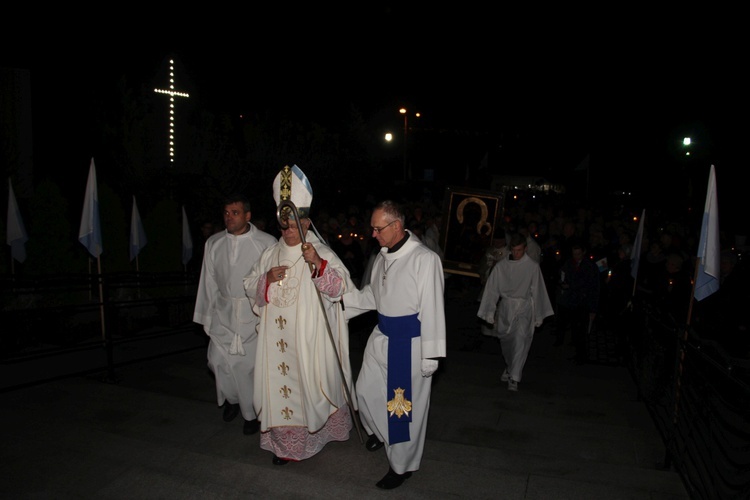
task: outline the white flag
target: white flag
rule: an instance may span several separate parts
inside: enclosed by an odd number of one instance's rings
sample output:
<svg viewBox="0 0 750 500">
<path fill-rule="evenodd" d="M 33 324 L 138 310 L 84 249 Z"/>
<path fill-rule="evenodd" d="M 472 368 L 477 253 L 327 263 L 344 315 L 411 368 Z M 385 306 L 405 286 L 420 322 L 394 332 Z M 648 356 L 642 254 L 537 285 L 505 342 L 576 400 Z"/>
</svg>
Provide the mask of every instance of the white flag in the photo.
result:
<svg viewBox="0 0 750 500">
<path fill-rule="evenodd" d="M 642 244 L 645 220 L 645 209 L 643 209 L 641 218 L 639 222 L 638 232 L 637 233 L 634 244 L 631 250 L 631 275 L 635 281 L 637 278 L 640 258 L 641 254 Z"/>
<path fill-rule="evenodd" d="M 720 246 L 719 223 L 718 205 L 715 172 L 715 167 L 711 165 L 703 216 L 697 256 L 699 268 L 696 278 L 694 295 L 697 300 L 702 300 L 715 292 L 719 290 L 720 262 Z"/>
<path fill-rule="evenodd" d="M 584 171 L 588 171 L 589 170 L 590 162 L 590 154 L 586 154 L 588 155 L 575 167 L 574 172 Z"/>
<path fill-rule="evenodd" d="M 478 170 L 486 169 L 488 166 L 488 156 L 489 152 L 486 152 L 479 164 Z"/>
<path fill-rule="evenodd" d="M 183 229 L 182 238 L 182 262 L 184 266 L 189 262 L 192 257 L 193 245 L 192 238 L 186 214 L 184 204 L 182 210 L 182 225 Z"/>
<path fill-rule="evenodd" d="M 93 257 L 98 258 L 103 251 L 101 234 L 97 185 L 95 166 L 93 157 L 91 160 L 80 227 L 79 232 L 79 240 L 88 250 Z"/>
<path fill-rule="evenodd" d="M 135 197 L 133 195 L 133 202 L 131 218 L 130 245 L 130 261 L 132 262 L 139 253 L 142 248 L 147 244 L 147 240 L 144 229 L 142 225 Z"/>
<path fill-rule="evenodd" d="M 11 248 L 11 252 L 12 258 L 19 262 L 23 263 L 26 259 L 25 243 L 28 241 L 28 238 L 12 186 L 10 176 L 8 180 L 9 190 L 7 221 L 7 243 Z"/>
</svg>

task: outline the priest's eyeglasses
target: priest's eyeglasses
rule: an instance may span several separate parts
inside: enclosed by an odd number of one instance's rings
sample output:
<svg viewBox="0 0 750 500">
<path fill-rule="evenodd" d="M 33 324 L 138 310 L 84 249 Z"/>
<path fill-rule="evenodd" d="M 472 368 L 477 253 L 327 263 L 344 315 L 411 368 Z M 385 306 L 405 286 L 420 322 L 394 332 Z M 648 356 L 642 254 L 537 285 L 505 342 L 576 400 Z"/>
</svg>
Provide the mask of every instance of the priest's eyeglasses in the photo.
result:
<svg viewBox="0 0 750 500">
<path fill-rule="evenodd" d="M 384 226 L 380 227 L 371 227 L 371 230 L 377 234 L 379 234 L 385 229 L 392 224 L 397 220 L 399 219 L 394 219 L 394 220 Z"/>
</svg>

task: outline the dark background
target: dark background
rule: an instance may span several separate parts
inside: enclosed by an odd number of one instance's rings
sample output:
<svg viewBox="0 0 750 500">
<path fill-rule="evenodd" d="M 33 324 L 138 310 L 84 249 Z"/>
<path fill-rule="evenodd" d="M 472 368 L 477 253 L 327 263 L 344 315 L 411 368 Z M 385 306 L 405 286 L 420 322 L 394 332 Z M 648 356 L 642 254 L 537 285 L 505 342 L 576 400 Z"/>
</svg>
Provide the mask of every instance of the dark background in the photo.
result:
<svg viewBox="0 0 750 500">
<path fill-rule="evenodd" d="M 176 88 L 191 93 L 188 101 L 177 103 L 176 120 L 185 117 L 195 128 L 208 127 L 205 113 L 229 123 L 221 129 L 242 138 L 247 149 L 248 129 L 282 130 L 285 123 L 293 123 L 302 145 L 317 133 L 340 137 L 338 148 L 347 148 L 345 136 L 357 126 L 373 140 L 359 155 L 379 166 L 355 163 L 342 153 L 335 156 L 351 163 L 336 167 L 335 182 L 319 173 L 328 163 L 308 160 L 292 148 L 267 157 L 263 170 L 247 171 L 260 185 L 251 189 L 270 195 L 269 179 L 285 163 L 296 163 L 311 176 L 313 187 L 323 194 L 351 190 L 353 200 L 362 199 L 357 183 L 384 190 L 403 180 L 401 105 L 423 114 L 409 120 L 409 180 L 419 180 L 428 169 L 440 183 L 433 196 L 439 200 L 442 186 L 472 184 L 484 189 L 492 175 L 529 175 L 567 184 L 568 192 L 584 201 L 621 192 L 631 193 L 633 206 L 702 207 L 710 164 L 716 165 L 722 222 L 746 225 L 742 216 L 744 143 L 747 132 L 747 79 L 743 65 L 747 36 L 733 26 L 739 17 L 731 11 L 654 12 L 632 8 L 621 10 L 528 9 L 415 6 L 364 3 L 353 7 L 258 7 L 233 9 L 217 3 L 194 10 L 159 12 L 129 9 L 117 13 L 44 11 L 55 22 L 43 29 L 22 11 L 8 17 L 0 67 L 29 69 L 33 108 L 34 178 L 50 174 L 82 196 L 90 159 L 96 156 L 101 178 L 109 178 L 110 154 L 126 162 L 108 146 L 121 133 L 128 100 L 144 101 L 143 127 L 157 143 L 166 129 L 167 97 L 153 94 L 153 88 L 166 88 L 168 58 L 176 60 Z M 183 175 L 178 171 L 191 155 L 173 166 L 172 175 L 199 183 L 207 168 Z M 680 140 L 688 134 L 694 141 L 692 156 L 686 157 Z M 387 129 L 398 136 L 388 147 L 380 139 Z M 238 168 L 216 157 L 218 171 Z M 104 128 L 112 128 L 107 139 L 101 137 Z M 378 182 L 361 176 L 370 171 Z M 148 154 L 164 146 L 151 144 Z"/>
</svg>

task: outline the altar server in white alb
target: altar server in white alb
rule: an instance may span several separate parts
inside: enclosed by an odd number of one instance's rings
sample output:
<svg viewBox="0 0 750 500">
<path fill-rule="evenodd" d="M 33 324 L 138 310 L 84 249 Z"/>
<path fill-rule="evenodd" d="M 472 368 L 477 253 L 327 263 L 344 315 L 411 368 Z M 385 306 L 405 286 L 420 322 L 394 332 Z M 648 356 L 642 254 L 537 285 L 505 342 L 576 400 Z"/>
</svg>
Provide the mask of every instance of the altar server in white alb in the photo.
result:
<svg viewBox="0 0 750 500">
<path fill-rule="evenodd" d="M 493 267 L 485 286 L 477 316 L 492 325 L 492 329 L 482 329 L 484 333 L 497 337 L 500 341 L 502 354 L 506 364 L 501 380 L 507 382 L 509 391 L 517 391 L 524 367 L 533 339 L 535 328 L 541 326 L 545 318 L 554 314 L 539 264 L 526 253 L 527 242 L 526 237 L 519 233 L 515 233 L 510 237 L 509 245 L 511 253 L 510 258 L 498 261 Z"/>
<path fill-rule="evenodd" d="M 405 215 L 399 204 L 385 200 L 374 208 L 371 218 L 372 234 L 382 247 L 374 260 L 368 285 L 344 295 L 347 317 L 353 317 L 369 310 L 377 310 L 378 322 L 367 342 L 356 387 L 362 423 L 369 436 L 366 446 L 369 451 L 377 451 L 385 444 L 390 469 L 375 486 L 384 489 L 397 488 L 420 467 L 424 447 L 430 404 L 432 376 L 438 367 L 438 358 L 446 357 L 446 329 L 444 307 L 444 275 L 440 257 L 404 227 Z"/>
<path fill-rule="evenodd" d="M 208 365 L 215 377 L 218 405 L 224 405 L 223 419 L 229 423 L 241 412 L 245 421 L 243 429 L 244 434 L 256 434 L 259 426 L 253 406 L 253 378 L 255 363 L 257 336 L 256 327 L 258 322 L 245 291 L 243 277 L 258 260 L 263 250 L 275 244 L 277 240 L 271 235 L 260 230 L 251 223 L 251 208 L 249 200 L 238 194 L 227 197 L 224 203 L 223 216 L 226 230 L 209 236 L 204 245 L 204 255 L 195 304 L 193 321 L 202 325 L 209 338 L 208 351 Z"/>
<path fill-rule="evenodd" d="M 299 221 L 289 206 L 281 208 L 282 237 L 277 244 L 266 250 L 244 280 L 246 290 L 253 303 L 253 310 L 260 316 L 254 398 L 261 425 L 260 447 L 273 453 L 272 463 L 279 466 L 309 458 L 321 451 L 328 442 L 348 440 L 353 421 L 350 405 L 356 410 L 356 400 L 348 401 L 347 391 L 354 393 L 350 365 L 348 327 L 340 300 L 345 291 L 356 288 L 344 263 L 311 229 L 309 214 L 312 198 L 312 189 L 305 174 L 296 166 L 281 169 L 273 184 L 273 196 L 278 208 L 282 201 L 291 201 L 296 207 Z"/>
</svg>

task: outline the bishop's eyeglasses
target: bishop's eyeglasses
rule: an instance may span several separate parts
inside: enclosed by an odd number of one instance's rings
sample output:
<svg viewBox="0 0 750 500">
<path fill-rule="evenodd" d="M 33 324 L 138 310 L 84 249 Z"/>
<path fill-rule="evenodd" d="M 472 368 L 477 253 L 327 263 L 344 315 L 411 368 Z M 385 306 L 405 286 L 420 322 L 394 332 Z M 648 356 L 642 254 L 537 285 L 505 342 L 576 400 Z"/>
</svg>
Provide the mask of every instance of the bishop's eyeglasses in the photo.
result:
<svg viewBox="0 0 750 500">
<path fill-rule="evenodd" d="M 394 219 L 394 220 L 390 222 L 384 226 L 380 227 L 371 227 L 371 230 L 377 234 L 379 234 L 385 229 L 392 224 L 397 220 L 399 219 Z"/>
</svg>

